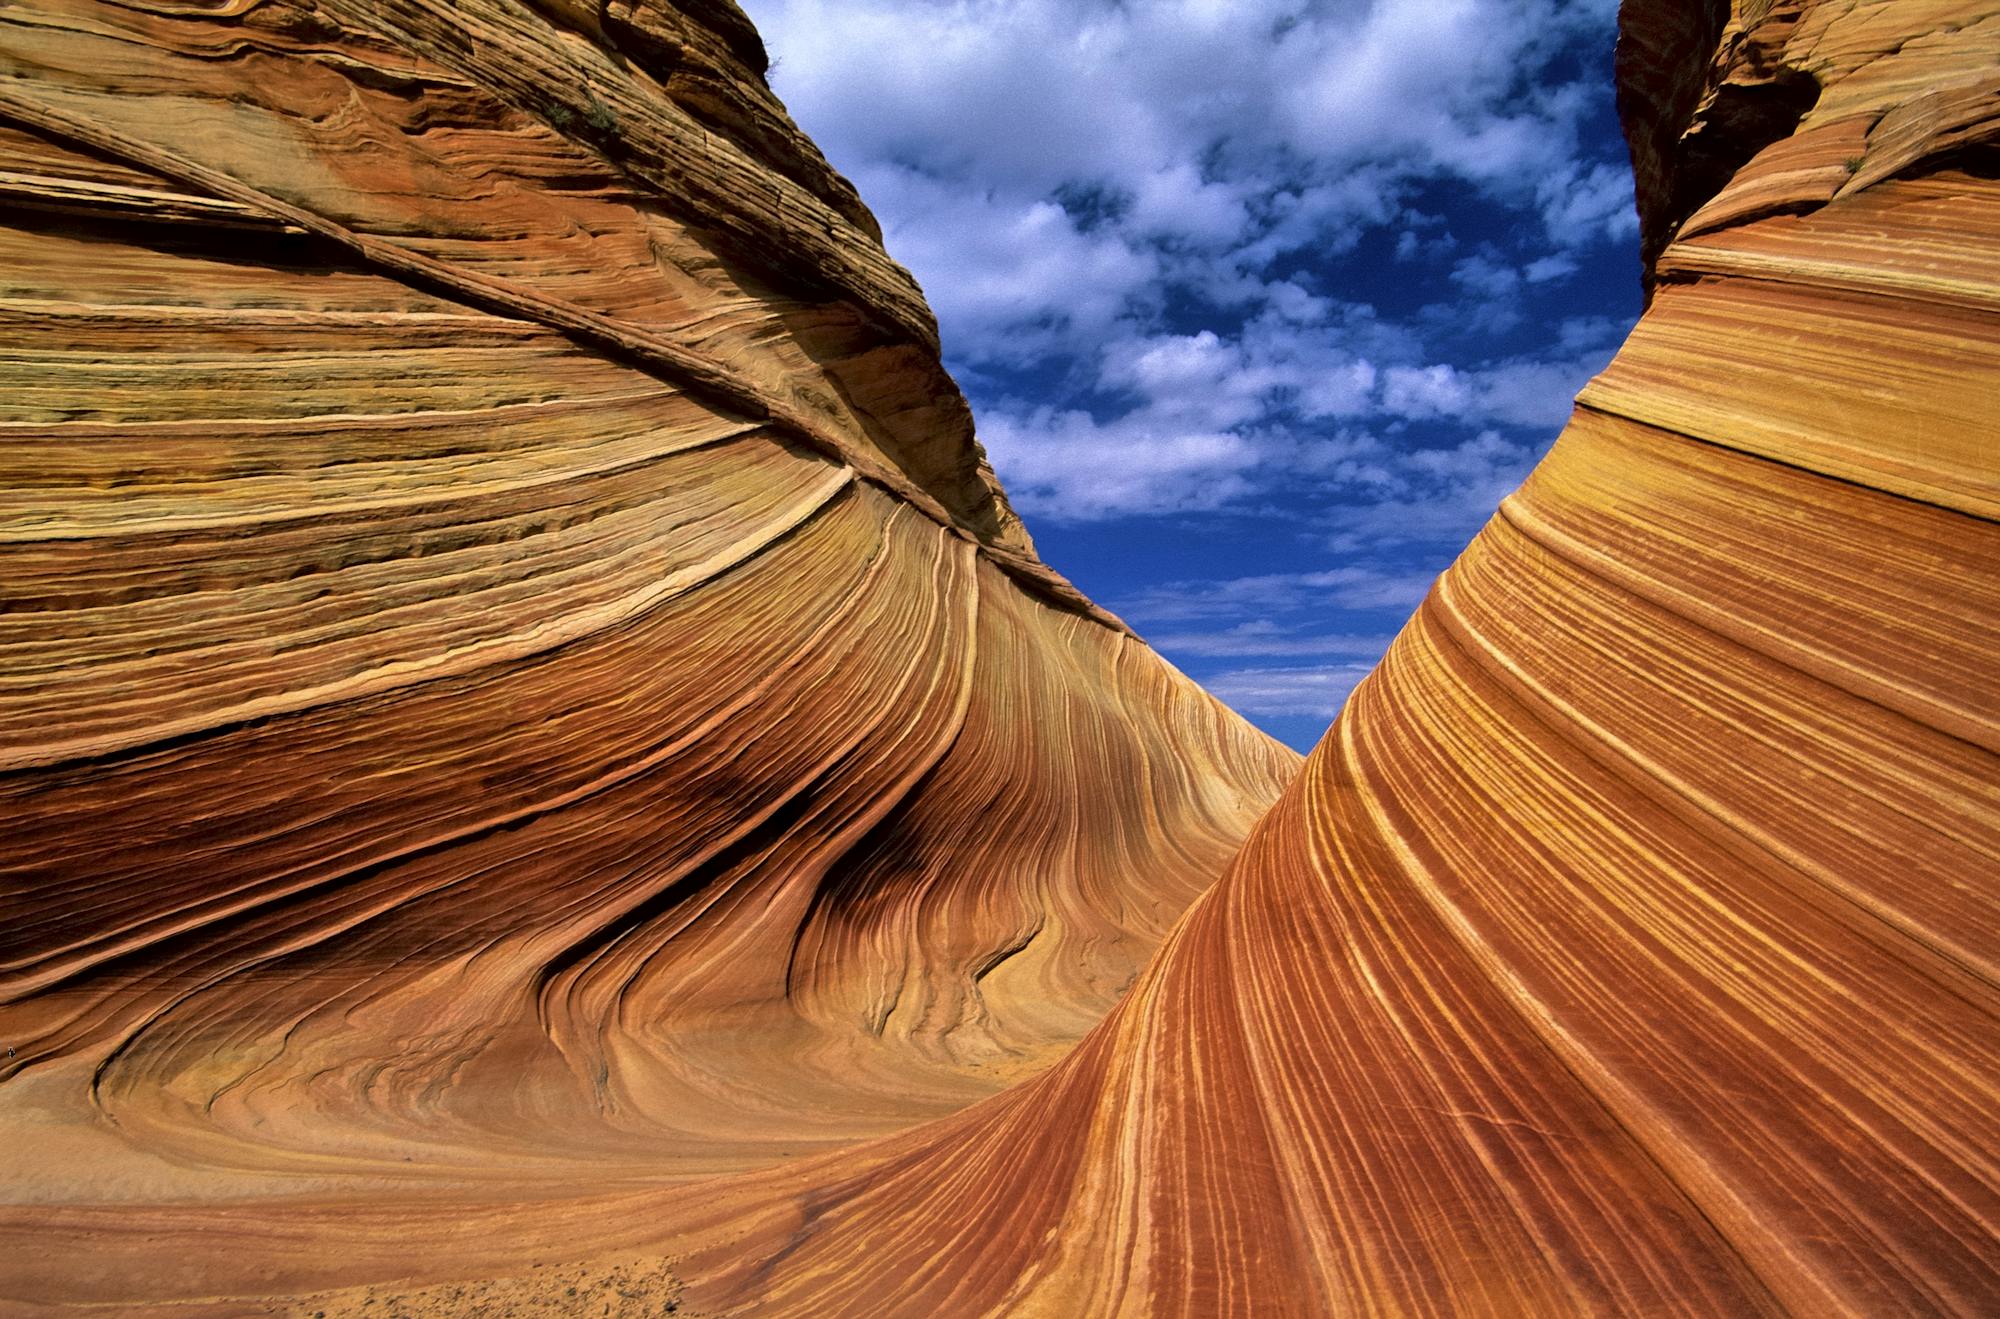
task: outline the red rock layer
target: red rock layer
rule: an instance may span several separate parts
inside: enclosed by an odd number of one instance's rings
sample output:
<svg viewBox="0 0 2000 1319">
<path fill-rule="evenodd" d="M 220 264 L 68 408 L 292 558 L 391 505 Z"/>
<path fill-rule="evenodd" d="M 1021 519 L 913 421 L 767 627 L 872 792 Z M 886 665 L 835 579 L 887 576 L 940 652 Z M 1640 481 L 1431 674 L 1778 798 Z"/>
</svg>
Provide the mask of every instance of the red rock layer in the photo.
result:
<svg viewBox="0 0 2000 1319">
<path fill-rule="evenodd" d="M 702 1249 L 684 1266 L 721 1308 L 761 1314 L 859 1314 L 884 1295 L 897 1313 L 1163 1314 L 1992 1313 L 2000 1303 L 2000 591 L 2000 197 L 1991 154 L 2000 126 L 2000 11 L 1990 4 L 1828 3 L 1626 7 L 1625 76 L 1648 232 L 1660 249 L 1650 310 L 1544 463 L 1449 571 L 1219 884 L 1195 905 L 1111 1020 L 1049 1076 L 903 1141 L 838 1199 L 799 1193 L 805 1216 L 749 1265 L 741 1242 Z M 1732 162 L 1710 196 L 1685 190 L 1720 162 Z M 1689 37 L 1714 16 L 1708 45 L 1688 68 Z"/>
<path fill-rule="evenodd" d="M 377 5 L 259 0 L 213 7 L 53 1 L 0 16 L 0 911 L 0 1307 L 230 1295 L 339 1205 L 510 1205 L 525 1224 L 540 1203 L 763 1166 L 954 1111 L 1049 1061 L 1100 1019 L 1189 900 L 1212 882 L 1299 762 L 1183 678 L 1041 564 L 983 462 L 918 291 L 881 250 L 873 221 L 763 88 L 758 41 L 734 6 Z M 156 1214 L 191 1223 L 227 1223 L 172 1258 L 121 1265 L 109 1239 Z M 453 1261 L 451 1249 L 413 1235 L 389 1269 L 318 1250 L 328 1280 L 388 1277 Z"/>
<path fill-rule="evenodd" d="M 1990 1313 L 2000 1301 L 2000 728 L 2000 432 L 2000 186 L 1993 178 L 2000 12 L 1990 3 L 1632 3 L 1621 62 L 1655 282 L 1650 310 L 1543 464 L 1452 568 L 1218 882 L 1190 906 L 1111 1016 L 1053 1069 L 983 1103 L 885 1138 L 690 1186 L 689 1148 L 734 1157 L 781 1122 L 776 1090 L 815 1075 L 817 1112 L 918 1083 L 913 1064 L 985 1025 L 966 987 L 982 987 L 1004 1042 L 1059 1038 L 1092 998 L 1082 953 L 1030 931 L 1104 922 L 1164 848 L 1190 884 L 1222 846 L 1261 749 L 1133 645 L 1008 587 L 995 560 L 790 432 L 690 441 L 696 479 L 660 471 L 634 554 L 662 556 L 622 584 L 606 550 L 557 551 L 599 519 L 561 522 L 538 583 L 517 545 L 465 576 L 540 605 L 413 610 L 389 662 L 420 663 L 600 609 L 778 525 L 761 550 L 576 645 L 578 658 L 408 684 L 229 723 L 226 756 L 193 733 L 31 773 L 37 799 L 74 804 L 19 833 L 29 847 L 95 846 L 135 867 L 133 881 L 50 884 L 27 907 L 59 978 L 14 1006 L 45 1051 L 0 1092 L 47 1152 L 0 1228 L 0 1296 L 201 1311 L 447 1312 L 568 1303 L 566 1288 L 677 1273 L 683 1309 L 742 1314 Z M 153 624 L 223 648 L 233 632 L 197 615 L 203 592 L 249 590 L 256 553 L 327 542 L 296 488 L 263 485 L 246 441 L 132 480 L 80 443 L 62 495 L 29 516 L 163 533 L 60 565 L 60 536 L 26 538 L 91 610 L 145 607 L 132 583 L 179 571 L 202 583 Z M 201 658 L 217 681 L 105 681 L 89 728 L 47 715 L 22 723 L 42 743 L 121 736 L 307 686 L 317 653 L 270 645 L 244 659 Z M 322 428 L 271 452 L 314 455 L 346 571 L 408 571 L 365 552 L 385 479 L 339 485 L 351 443 Z M 531 367 L 481 366 L 471 326 L 451 323 L 449 382 L 596 378 L 570 329 Z M 526 476 L 509 463 L 454 516 L 423 482 L 396 517 L 439 517 L 438 550 L 504 514 Z M 831 783 L 760 812 L 717 760 L 677 751 L 749 724 L 765 784 Z M 160 409 L 211 390 L 193 354 L 127 392 L 77 386 L 72 407 Z M 381 644 L 386 617 L 347 632 L 307 578 L 257 598 L 309 620 L 253 632 Z M 179 649 L 81 625 L 43 664 L 175 665 Z M 118 315 L 77 307 L 56 331 L 116 381 Z M 631 892 L 613 869 L 704 845 L 694 886 Z M 234 490 L 229 522 L 183 525 L 185 499 L 129 504 L 169 480 Z M 662 754 L 675 769 L 568 799 L 566 746 L 609 775 Z M 579 464 L 629 431 L 594 422 L 535 460 Z M 129 462 L 133 417 L 64 418 Z M 477 472 L 489 452 L 440 430 L 424 459 Z M 121 1179 L 80 1192 L 73 1169 L 114 1148 Z M 317 373 L 372 369 L 370 355 L 305 346 Z M 229 362 L 275 351 L 234 311 Z M 203 937 L 210 904 L 241 904 L 232 941 Z M 385 357 L 375 389 L 438 389 Z M 804 1026 L 780 1040 L 763 1005 L 779 995 Z M 508 793 L 565 804 L 515 823 Z M 116 1128 L 66 1123 L 79 1092 Z M 115 279 L 72 258 L 50 279 Z M 505 822 L 459 840 L 455 812 Z M 519 751 L 488 749 L 518 715 Z M 368 861 L 399 836 L 419 853 Z M 352 661 L 317 680 L 365 683 Z"/>
</svg>

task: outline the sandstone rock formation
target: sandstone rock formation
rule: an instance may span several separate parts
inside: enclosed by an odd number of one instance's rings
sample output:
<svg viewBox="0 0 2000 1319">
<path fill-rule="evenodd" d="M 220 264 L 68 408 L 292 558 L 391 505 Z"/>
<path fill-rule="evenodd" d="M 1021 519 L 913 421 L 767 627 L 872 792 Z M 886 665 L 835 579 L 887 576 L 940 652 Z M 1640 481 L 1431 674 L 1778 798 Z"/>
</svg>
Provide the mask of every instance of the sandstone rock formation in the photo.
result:
<svg viewBox="0 0 2000 1319">
<path fill-rule="evenodd" d="M 1102 1017 L 1182 908 L 1215 878 L 1299 761 L 1204 694 L 1041 565 L 983 461 L 918 290 L 882 251 L 873 221 L 764 89 L 758 40 L 733 7 L 315 4 L 58 4 L 0 13 L 5 352 L 0 361 L 0 867 L 0 1129 L 5 1131 L 1 1299 L 132 1300 L 237 1289 L 278 1235 L 335 1205 L 529 1203 L 754 1168 L 956 1110 L 1049 1060 Z M 94 1233 L 214 1211 L 231 1224 L 126 1270 Z M 298 1285 L 378 1276 L 329 1243 Z M 404 1242 L 411 1265 L 450 1256 Z"/>
<path fill-rule="evenodd" d="M 980 458 L 918 292 L 882 252 L 867 214 L 763 89 L 756 37 L 726 0 L 579 5 L 425 0 L 44 1 L 0 12 L 6 545 L 0 552 L 0 1044 L 0 1305 L 164 1313 L 679 1312 L 784 1314 L 1981 1313 L 2000 1307 L 2000 241 L 2000 7 L 1987 0 L 1627 0 L 1619 73 L 1649 259 L 1650 309 L 1543 464 L 1445 576 L 1302 771 L 1044 569 Z"/>
</svg>

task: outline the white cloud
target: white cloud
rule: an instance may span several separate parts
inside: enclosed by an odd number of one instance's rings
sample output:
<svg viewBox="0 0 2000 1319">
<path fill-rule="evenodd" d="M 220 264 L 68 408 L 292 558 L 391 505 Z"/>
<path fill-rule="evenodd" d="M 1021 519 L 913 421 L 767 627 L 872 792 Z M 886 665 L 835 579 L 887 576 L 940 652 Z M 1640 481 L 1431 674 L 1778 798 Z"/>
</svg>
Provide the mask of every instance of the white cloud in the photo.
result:
<svg viewBox="0 0 2000 1319">
<path fill-rule="evenodd" d="M 1448 485 L 1463 485 L 1483 481 L 1498 474 L 1514 479 L 1522 471 L 1529 457 L 1527 447 L 1508 442 L 1497 432 L 1488 430 L 1454 447 L 1418 450 L 1407 455 L 1406 465 L 1411 470 Z"/>
<path fill-rule="evenodd" d="M 773 87 L 882 220 L 888 250 L 914 273 L 939 317 L 947 358 L 972 397 L 982 439 L 1015 504 L 1033 520 L 1087 521 L 1170 514 L 1219 548 L 1279 533 L 1314 555 L 1354 555 L 1338 567 L 1152 583 L 1110 603 L 1225 700 L 1251 716 L 1331 718 L 1387 642 L 1379 630 L 1416 608 L 1449 550 L 1465 541 L 1527 472 L 1626 327 L 1584 296 L 1607 244 L 1634 241 L 1630 171 L 1600 158 L 1605 91 L 1564 72 L 1579 36 L 1594 42 L 1606 78 L 1616 0 L 744 0 L 776 59 Z"/>
<path fill-rule="evenodd" d="M 1605 239 L 1627 239 L 1637 234 L 1637 219 L 1632 180 L 1628 167 L 1600 164 L 1587 167 L 1573 161 L 1562 168 L 1550 172 L 1538 188 L 1541 213 L 1550 237 L 1562 245 L 1577 246 Z"/>
<path fill-rule="evenodd" d="M 1547 430 L 1551 434 L 1567 420 L 1576 393 L 1610 358 L 1606 349 L 1565 360 L 1504 362 L 1476 368 L 1460 368 L 1446 364 L 1391 368 L 1382 375 L 1381 410 L 1410 419 L 1446 418 L 1468 425 L 1503 424 Z"/>
<path fill-rule="evenodd" d="M 1238 669 L 1215 674 L 1204 680 L 1204 685 L 1220 699 L 1242 713 L 1261 716 L 1335 718 L 1353 688 L 1372 671 L 1373 664 L 1350 663 L 1324 666 Z"/>
<path fill-rule="evenodd" d="M 1110 231 L 1083 232 L 1060 204 L 1048 199 L 1009 200 L 992 191 L 951 183 L 896 164 L 877 164 L 857 173 L 856 184 L 885 218 L 885 238 L 891 251 L 916 274 L 941 324 L 948 353 L 966 349 L 988 360 L 1022 360 L 1104 334 L 1140 299 L 1156 296 L 1162 267 L 1158 256 Z"/>
<path fill-rule="evenodd" d="M 1392 554 L 1397 547 L 1416 544 L 1462 546 L 1488 521 L 1503 498 L 1518 484 L 1521 472 L 1498 472 L 1419 494 L 1391 498 L 1349 509 L 1325 541 L 1327 548 L 1338 553 Z"/>
<path fill-rule="evenodd" d="M 1351 564 L 1323 570 L 1161 583 L 1117 602 L 1118 611 L 1138 624 L 1185 623 L 1250 614 L 1261 623 L 1275 615 L 1297 613 L 1314 618 L 1345 610 L 1389 610 L 1403 615 L 1413 611 L 1433 581 L 1430 574 L 1403 569 Z"/>
<path fill-rule="evenodd" d="M 1250 217 L 1243 198 L 1247 185 L 1204 180 L 1194 163 L 1183 159 L 1138 179 L 1126 223 L 1137 232 L 1211 246 L 1225 245 L 1240 238 L 1249 227 Z"/>
<path fill-rule="evenodd" d="M 1270 264 L 1291 252 L 1325 253 L 1398 216 L 1398 197 L 1416 179 L 1455 179 L 1538 209 L 1558 242 L 1578 245 L 1613 233 L 1632 200 L 1624 171 L 1576 160 L 1577 120 L 1592 107 L 1568 88 L 1521 90 L 1521 77 L 1577 32 L 1604 25 L 1604 0 L 1356 0 L 1352 4 L 1297 0 L 1152 0 L 752 0 L 748 5 L 779 62 L 773 84 L 837 166 L 853 174 L 890 232 L 890 246 L 929 292 L 958 355 L 1019 357 L 1013 325 L 1070 325 L 1055 341 L 1084 346 L 1123 296 L 1160 279 L 1186 279 L 1210 296 L 1250 301 L 1279 280 Z M 1086 236 L 1067 214 L 1035 210 L 1067 192 L 1109 199 L 1113 215 Z M 1185 259 L 1152 267 L 1157 244 Z"/>
<path fill-rule="evenodd" d="M 1495 259 L 1492 255 L 1483 253 L 1464 258 L 1455 264 L 1451 273 L 1452 280 L 1471 294 L 1490 299 L 1510 299 L 1518 293 L 1522 282 L 1522 273 L 1513 266 Z"/>
<path fill-rule="evenodd" d="M 1404 528 L 1438 528 L 1440 515 L 1464 517 L 1467 498 L 1491 505 L 1524 477 L 1539 450 L 1493 427 L 1532 429 L 1551 439 L 1570 413 L 1574 395 L 1609 355 L 1603 348 L 1563 361 L 1515 361 L 1463 369 L 1442 363 L 1384 368 L 1284 334 L 1266 334 L 1252 326 L 1234 343 L 1207 331 L 1187 336 L 1139 336 L 1107 343 L 1102 353 L 1099 387 L 1137 401 L 1103 421 L 1088 411 L 1016 403 L 987 410 L 980 435 L 1017 504 L 1029 512 L 1068 521 L 1246 506 L 1271 492 L 1342 494 L 1345 505 L 1394 501 L 1411 514 Z M 1451 447 L 1388 443 L 1368 428 L 1325 429 L 1330 420 L 1372 416 L 1398 423 L 1436 421 L 1479 430 Z M 1597 328 L 1586 323 L 1575 330 L 1581 339 Z"/>
<path fill-rule="evenodd" d="M 915 273 L 940 318 L 947 355 L 972 388 L 982 439 L 1015 503 L 1032 516 L 1073 520 L 1254 508 L 1273 500 L 1319 497 L 1353 528 L 1377 505 L 1411 511 L 1402 526 L 1434 527 L 1470 493 L 1495 498 L 1533 459 L 1517 442 L 1504 456 L 1474 444 L 1451 463 L 1403 435 L 1406 428 L 1556 427 L 1607 347 L 1590 326 L 1565 326 L 1544 357 L 1470 358 L 1430 347 L 1440 333 L 1499 335 L 1525 323 L 1526 300 L 1580 269 L 1575 252 L 1615 236 L 1631 205 L 1628 173 L 1578 156 L 1579 124 L 1595 105 L 1580 86 L 1537 83 L 1537 69 L 1581 31 L 1608 37 L 1608 0 L 747 0 L 775 57 L 775 89 L 883 220 L 889 250 Z M 1397 261 L 1449 274 L 1461 297 L 1397 321 L 1343 296 L 1329 264 L 1390 225 Z M 1541 245 L 1455 237 L 1436 198 L 1439 187 L 1510 216 L 1502 232 L 1543 224 Z"/>
<path fill-rule="evenodd" d="M 1151 645 L 1177 656 L 1195 656 L 1207 658 L 1290 657 L 1337 655 L 1364 657 L 1371 661 L 1385 650 L 1391 638 L 1385 635 L 1330 634 L 1305 632 L 1285 627 L 1268 619 L 1256 619 L 1213 631 L 1159 633 L 1147 637 Z"/>
<path fill-rule="evenodd" d="M 1067 520 L 1217 509 L 1253 492 L 1248 475 L 1264 458 L 1256 442 L 1226 431 L 1193 430 L 1139 413 L 1102 425 L 1084 411 L 1037 408 L 1020 417 L 998 413 L 982 425 L 981 438 L 1016 506 L 1032 514 Z"/>
<path fill-rule="evenodd" d="M 1528 283 L 1537 284 L 1566 278 L 1577 271 L 1579 265 L 1573 257 L 1565 253 L 1557 253 L 1532 262 L 1524 268 L 1523 275 Z"/>
<path fill-rule="evenodd" d="M 1567 317 L 1556 326 L 1556 344 L 1561 353 L 1577 355 L 1581 360 L 1600 364 L 1608 362 L 1613 350 L 1623 337 L 1627 327 L 1626 322 L 1617 318 L 1599 315 Z"/>
</svg>

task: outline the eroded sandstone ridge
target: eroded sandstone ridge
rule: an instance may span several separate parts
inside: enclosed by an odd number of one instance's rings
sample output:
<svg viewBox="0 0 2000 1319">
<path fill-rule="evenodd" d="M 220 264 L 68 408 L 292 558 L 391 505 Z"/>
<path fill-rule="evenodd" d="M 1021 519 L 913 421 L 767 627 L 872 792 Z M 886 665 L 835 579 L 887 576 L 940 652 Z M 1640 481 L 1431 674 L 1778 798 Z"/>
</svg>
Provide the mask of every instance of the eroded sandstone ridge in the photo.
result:
<svg viewBox="0 0 2000 1319">
<path fill-rule="evenodd" d="M 1040 564 L 973 442 L 969 409 L 939 364 L 932 317 L 865 210 L 764 88 L 760 43 L 734 6 L 251 0 L 222 4 L 42 2 L 0 11 L 0 837 L 0 1301 L 139 1302 L 453 1271 L 467 1205 L 491 1205 L 525 1229 L 558 1202 L 763 1166 L 954 1111 L 1048 1061 L 1104 1015 L 1182 908 L 1214 879 L 1299 762 L 1192 685 Z M 327 1238 L 296 1265 L 283 1260 L 319 1214 L 418 1216 L 386 1261 Z"/>
<path fill-rule="evenodd" d="M 974 447 L 918 293 L 882 252 L 866 213 L 764 91 L 756 37 L 729 4 L 242 0 L 209 6 L 41 0 L 0 12 L 6 318 L 0 718 L 5 880 L 0 1304 L 200 1312 L 947 1314 L 1992 1313 L 2000 1297 L 2000 180 L 2000 4 L 1936 0 L 1628 0 L 1619 72 L 1649 258 L 1650 310 L 1544 463 L 1445 576 L 1302 772 L 1042 569 Z M 1088 1027 L 1165 930 L 1129 994 L 1049 1071 L 991 1094 Z"/>
</svg>

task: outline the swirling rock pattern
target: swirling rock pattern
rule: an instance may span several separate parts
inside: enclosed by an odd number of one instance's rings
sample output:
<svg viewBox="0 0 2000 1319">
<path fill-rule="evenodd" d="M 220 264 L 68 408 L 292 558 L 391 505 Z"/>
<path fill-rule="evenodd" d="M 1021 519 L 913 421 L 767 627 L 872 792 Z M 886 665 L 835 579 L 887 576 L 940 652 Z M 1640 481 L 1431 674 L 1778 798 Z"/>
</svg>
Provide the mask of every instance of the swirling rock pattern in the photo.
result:
<svg viewBox="0 0 2000 1319">
<path fill-rule="evenodd" d="M 956 1110 L 1052 1059 L 1104 1015 L 1180 911 L 1213 881 L 1299 762 L 1192 685 L 1041 564 L 982 459 L 916 287 L 882 252 L 874 222 L 763 88 L 758 40 L 733 7 L 59 3 L 0 13 L 0 320 L 0 1044 L 2 1302 L 142 1302 L 239 1291 L 283 1238 L 344 1204 L 517 1207 L 770 1165 Z M 199 1246 L 122 1265 L 103 1231 L 211 1212 Z M 313 1283 L 389 1276 L 328 1249 Z M 404 1251 L 420 1267 L 451 1259 L 435 1240 Z"/>
<path fill-rule="evenodd" d="M 8 254 L 0 776 L 7 870 L 0 1298 L 20 1306 L 243 1312 L 916 1314 L 1990 1313 L 2000 1308 L 2000 182 L 2000 7 L 1968 0 L 1627 0 L 1619 64 L 1648 256 L 1649 311 L 1547 458 L 1445 576 L 1301 771 L 1041 568 L 974 447 L 915 288 L 882 254 L 865 213 L 763 91 L 754 35 L 727 4 L 56 4 L 0 12 Z"/>
</svg>

